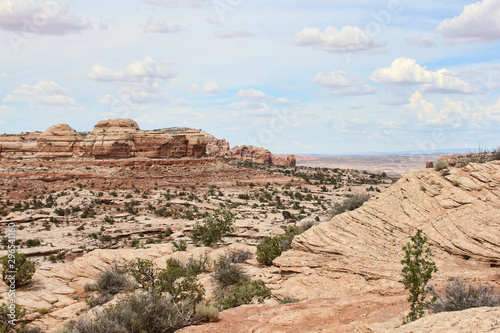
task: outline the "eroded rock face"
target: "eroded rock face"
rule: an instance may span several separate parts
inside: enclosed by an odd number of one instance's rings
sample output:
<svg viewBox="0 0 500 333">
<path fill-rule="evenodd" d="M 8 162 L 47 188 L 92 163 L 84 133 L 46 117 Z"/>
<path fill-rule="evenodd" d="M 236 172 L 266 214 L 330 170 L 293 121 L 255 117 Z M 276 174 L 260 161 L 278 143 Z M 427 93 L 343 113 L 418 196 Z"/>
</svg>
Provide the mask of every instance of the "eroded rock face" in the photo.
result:
<svg viewBox="0 0 500 333">
<path fill-rule="evenodd" d="M 100 121 L 88 135 L 84 138 L 68 125 L 60 124 L 52 126 L 43 133 L 31 133 L 27 135 L 8 135 L 0 136 L 0 153 L 2 157 L 20 157 L 18 156 L 45 158 L 66 158 L 77 157 L 103 159 L 118 159 L 136 157 L 159 158 L 201 157 L 205 154 L 206 140 L 204 136 L 198 132 L 188 132 L 181 134 L 169 134 L 151 131 L 142 131 L 136 122 L 130 119 L 118 119 Z"/>
<path fill-rule="evenodd" d="M 385 193 L 368 201 L 360 208 L 354 211 L 335 216 L 332 220 L 314 227 L 293 240 L 293 250 L 285 252 L 273 262 L 281 268 L 282 279 L 275 294 L 292 295 L 301 299 L 309 299 L 321 297 L 347 297 L 368 292 L 376 292 L 388 294 L 402 290 L 400 261 L 403 257 L 402 247 L 408 242 L 417 229 L 422 229 L 433 246 L 434 258 L 439 270 L 435 278 L 444 280 L 451 276 L 461 276 L 474 279 L 479 274 L 495 276 L 500 265 L 500 172 L 500 162 L 495 161 L 483 164 L 471 164 L 464 169 L 450 168 L 450 174 L 444 177 L 440 173 L 430 169 L 415 172 L 404 176 Z"/>
<path fill-rule="evenodd" d="M 286 158 L 274 156 L 270 151 L 261 147 L 247 146 L 243 145 L 230 148 L 229 143 L 224 139 L 217 139 L 211 136 L 210 135 L 207 145 L 207 155 L 209 156 L 241 160 L 255 163 L 272 165 L 291 166 L 296 166 L 296 161 L 295 156 L 291 155 Z"/>
</svg>

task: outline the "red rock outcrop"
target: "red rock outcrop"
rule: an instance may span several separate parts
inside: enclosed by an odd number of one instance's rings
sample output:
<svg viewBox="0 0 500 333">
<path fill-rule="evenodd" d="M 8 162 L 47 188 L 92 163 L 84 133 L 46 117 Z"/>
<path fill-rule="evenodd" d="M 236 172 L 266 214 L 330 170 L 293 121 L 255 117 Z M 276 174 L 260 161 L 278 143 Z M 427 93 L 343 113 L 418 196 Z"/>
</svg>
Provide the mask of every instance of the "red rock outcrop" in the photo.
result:
<svg viewBox="0 0 500 333">
<path fill-rule="evenodd" d="M 430 169 L 434 168 L 434 163 L 431 161 L 430 161 L 426 163 L 426 167 L 427 169 L 432 168 Z"/>
<path fill-rule="evenodd" d="M 199 132 L 188 132 L 181 134 L 170 134 L 154 131 L 142 131 L 136 122 L 130 119 L 101 120 L 86 137 L 79 135 L 76 131 L 66 124 L 60 124 L 52 126 L 43 133 L 33 133 L 17 135 L 6 135 L 0 136 L 0 156 L 13 158 L 20 157 L 31 157 L 48 159 L 77 157 L 101 159 L 116 159 L 136 157 L 161 158 L 201 157 L 205 155 L 206 139 L 204 135 Z"/>
<path fill-rule="evenodd" d="M 217 139 L 210 135 L 205 134 L 208 140 L 206 153 L 209 156 L 233 159 L 237 159 L 239 160 L 262 164 L 288 166 L 296 166 L 296 160 L 294 155 L 290 155 L 286 158 L 274 156 L 269 150 L 261 147 L 247 146 L 243 145 L 230 148 L 229 143 L 224 139 Z"/>
</svg>

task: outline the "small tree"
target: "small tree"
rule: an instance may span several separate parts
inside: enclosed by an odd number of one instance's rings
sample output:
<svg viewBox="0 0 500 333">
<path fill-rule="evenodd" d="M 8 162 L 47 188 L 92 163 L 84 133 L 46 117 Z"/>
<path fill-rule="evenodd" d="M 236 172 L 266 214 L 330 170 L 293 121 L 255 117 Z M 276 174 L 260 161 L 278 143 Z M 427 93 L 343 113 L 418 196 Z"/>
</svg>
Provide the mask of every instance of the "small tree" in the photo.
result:
<svg viewBox="0 0 500 333">
<path fill-rule="evenodd" d="M 13 282 L 16 288 L 30 281 L 35 272 L 35 264 L 27 258 L 25 254 L 19 253 L 14 253 L 16 254 L 7 255 L 0 258 L 0 262 L 3 266 L 2 273 L 2 280 L 9 285 Z M 9 273 L 11 272 L 15 272 L 15 274 Z"/>
<path fill-rule="evenodd" d="M 210 246 L 222 240 L 222 238 L 232 231 L 233 231 L 233 225 L 235 218 L 234 214 L 225 209 L 216 209 L 212 214 L 204 218 L 202 223 L 196 222 L 196 223 L 191 234 L 192 241 L 197 244 L 202 244 L 205 246 Z"/>
<path fill-rule="evenodd" d="M 400 262 L 403 266 L 402 272 L 404 277 L 403 282 L 405 289 L 409 290 L 408 300 L 410 304 L 410 312 L 404 319 L 405 324 L 418 319 L 424 315 L 424 311 L 427 306 L 436 301 L 435 297 L 430 300 L 426 300 L 426 294 L 432 290 L 427 285 L 432 277 L 432 274 L 438 271 L 435 263 L 430 260 L 432 255 L 430 246 L 426 246 L 427 241 L 427 237 L 422 235 L 422 230 L 418 229 L 416 235 L 411 238 L 411 242 L 406 244 L 403 248 L 405 254 L 404 259 Z"/>
</svg>

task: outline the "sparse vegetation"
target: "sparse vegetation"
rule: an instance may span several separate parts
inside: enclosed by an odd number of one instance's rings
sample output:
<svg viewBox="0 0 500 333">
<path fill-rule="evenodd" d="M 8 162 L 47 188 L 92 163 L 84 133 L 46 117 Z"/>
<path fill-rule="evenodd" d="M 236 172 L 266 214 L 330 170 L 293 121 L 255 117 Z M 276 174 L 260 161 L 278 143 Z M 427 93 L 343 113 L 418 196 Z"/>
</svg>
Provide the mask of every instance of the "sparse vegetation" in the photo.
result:
<svg viewBox="0 0 500 333">
<path fill-rule="evenodd" d="M 266 299 L 271 297 L 271 293 L 262 280 L 240 280 L 240 281 L 232 285 L 224 287 L 218 286 L 214 292 L 215 297 L 215 301 L 218 307 L 223 310 L 239 306 L 245 304 L 249 304 L 255 301 L 261 303 Z"/>
<path fill-rule="evenodd" d="M 500 296 L 496 294 L 494 286 L 480 284 L 476 287 L 469 283 L 468 286 L 464 279 L 460 278 L 455 278 L 451 281 L 448 281 L 446 285 L 444 295 L 439 295 L 433 288 L 431 292 L 437 300 L 428 306 L 429 309 L 435 313 L 450 311 L 460 311 L 471 308 L 480 307 L 495 307 L 500 306 Z"/>
<path fill-rule="evenodd" d="M 263 241 L 257 246 L 257 260 L 258 262 L 267 266 L 271 266 L 274 259 L 281 255 L 282 252 L 287 250 L 291 248 L 291 244 L 293 239 L 295 235 L 299 234 L 299 228 L 294 225 L 287 227 L 283 227 L 285 233 L 271 238 L 266 236 Z"/>
<path fill-rule="evenodd" d="M 102 294 L 109 294 L 113 295 L 123 291 L 131 290 L 134 287 L 129 277 L 125 274 L 125 270 L 114 263 L 109 267 L 102 270 L 97 279 L 96 282 L 97 291 Z"/>
<path fill-rule="evenodd" d="M 93 319 L 86 317 L 77 321 L 74 326 L 71 332 L 76 333 L 127 332 L 143 332 L 146 327 L 148 333 L 156 333 L 173 332 L 183 327 L 193 323 L 194 313 L 194 308 L 192 304 L 188 302 L 175 302 L 156 291 L 152 290 L 142 292 L 136 295 L 132 295 L 120 301 L 115 305 L 109 306 L 100 311 L 97 311 Z"/>
<path fill-rule="evenodd" d="M 435 165 L 435 171 L 440 171 L 448 168 L 448 162 L 444 160 L 439 160 L 441 161 L 437 161 L 437 163 Z"/>
<path fill-rule="evenodd" d="M 431 261 L 432 253 L 427 241 L 427 237 L 422 234 L 422 230 L 418 229 L 415 235 L 411 238 L 411 242 L 407 243 L 403 248 L 405 255 L 403 260 L 401 260 L 404 287 L 409 291 L 408 301 L 410 304 L 410 313 L 404 318 L 404 323 L 408 323 L 423 317 L 425 308 L 435 301 L 435 296 L 430 300 L 426 299 L 426 294 L 432 290 L 428 285 L 433 273 L 437 272 L 437 268 L 435 263 Z"/>
<path fill-rule="evenodd" d="M 213 213 L 203 219 L 203 223 L 196 222 L 196 223 L 191 234 L 192 241 L 197 244 L 202 244 L 205 246 L 210 246 L 222 240 L 222 238 L 232 231 L 235 218 L 234 214 L 227 210 L 223 209 L 216 209 Z"/>
<path fill-rule="evenodd" d="M 25 254 L 16 252 L 16 253 L 7 255 L 0 258 L 0 262 L 2 265 L 2 280 L 8 285 L 14 284 L 16 288 L 21 286 L 31 281 L 32 277 L 35 272 L 35 264 L 27 258 Z M 15 271 L 15 274 L 10 274 L 9 271 Z"/>
</svg>

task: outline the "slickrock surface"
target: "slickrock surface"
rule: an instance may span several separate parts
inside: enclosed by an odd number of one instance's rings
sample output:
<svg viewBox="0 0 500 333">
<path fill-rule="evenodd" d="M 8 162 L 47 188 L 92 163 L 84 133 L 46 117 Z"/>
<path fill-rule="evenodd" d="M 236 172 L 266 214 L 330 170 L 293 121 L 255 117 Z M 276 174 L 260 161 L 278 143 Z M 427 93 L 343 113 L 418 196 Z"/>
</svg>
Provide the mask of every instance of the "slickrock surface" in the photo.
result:
<svg viewBox="0 0 500 333">
<path fill-rule="evenodd" d="M 80 136 L 76 131 L 66 124 L 60 124 L 52 126 L 43 133 L 34 133 L 15 135 L 0 135 L 0 157 L 18 158 L 41 158 L 48 159 L 77 157 L 103 159 L 115 158 L 116 159 L 136 157 L 159 158 L 174 158 L 189 157 L 198 158 L 204 156 L 206 147 L 206 138 L 199 132 L 186 132 L 182 134 L 169 134 L 153 131 L 142 131 L 136 122 L 130 119 L 118 119 L 100 121 L 86 137 Z"/>
<path fill-rule="evenodd" d="M 373 198 L 355 211 L 342 214 L 312 228 L 295 238 L 292 249 L 273 261 L 280 268 L 278 273 L 269 271 L 265 280 L 278 298 L 295 297 L 303 302 L 276 306 L 264 305 L 251 305 L 221 312 L 221 322 L 183 329 L 182 333 L 229 332 L 355 332 L 360 333 L 393 332 L 498 332 L 500 309 L 482 308 L 453 313 L 431 315 L 412 324 L 401 327 L 403 313 L 408 311 L 407 295 L 401 282 L 401 270 L 402 248 L 418 228 L 422 229 L 433 246 L 434 259 L 439 270 L 432 280 L 440 293 L 448 277 L 465 277 L 474 284 L 485 283 L 500 286 L 500 161 L 483 164 L 472 164 L 463 169 L 450 169 L 450 174 L 445 176 L 431 168 L 406 175 L 379 197 Z"/>
<path fill-rule="evenodd" d="M 483 307 L 454 312 L 446 312 L 424 317 L 416 321 L 400 327 L 394 328 L 394 323 L 376 324 L 359 327 L 355 330 L 355 333 L 413 333 L 417 332 L 426 333 L 446 333 L 450 332 L 457 333 L 473 333 L 500 332 L 500 307 L 493 308 Z"/>
<path fill-rule="evenodd" d="M 403 177 L 384 194 L 365 203 L 360 209 L 334 217 L 330 222 L 320 224 L 294 239 L 292 251 L 288 251 L 274 261 L 281 269 L 283 282 L 278 293 L 293 295 L 301 299 L 310 299 L 318 297 L 337 297 L 355 295 L 368 291 L 386 294 L 390 294 L 402 288 L 400 280 L 402 249 L 417 228 L 422 229 L 433 246 L 434 257 L 439 269 L 437 277 L 461 276 L 474 278 L 481 274 L 499 277 L 500 259 L 500 165 L 499 161 L 483 164 L 471 164 L 463 169 L 450 169 L 450 174 L 443 177 L 440 173 L 430 169 L 415 172 Z"/>
</svg>

